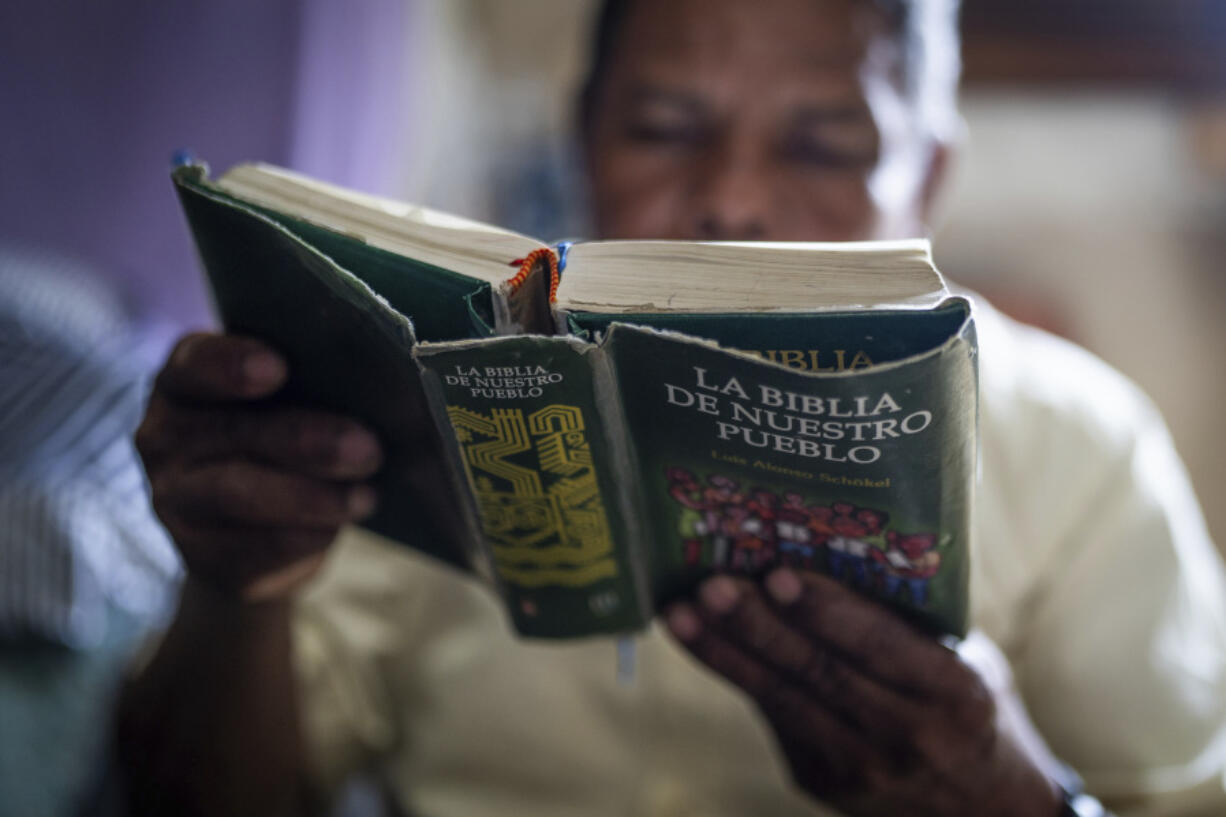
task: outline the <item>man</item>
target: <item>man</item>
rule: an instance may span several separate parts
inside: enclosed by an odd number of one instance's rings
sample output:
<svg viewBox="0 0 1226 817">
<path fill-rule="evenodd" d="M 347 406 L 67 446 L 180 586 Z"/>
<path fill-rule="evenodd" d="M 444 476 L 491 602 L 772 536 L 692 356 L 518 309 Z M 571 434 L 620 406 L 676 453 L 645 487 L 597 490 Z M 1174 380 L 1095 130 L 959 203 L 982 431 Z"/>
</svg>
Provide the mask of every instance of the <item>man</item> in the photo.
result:
<svg viewBox="0 0 1226 817">
<path fill-rule="evenodd" d="M 515 642 L 489 594 L 436 566 L 350 530 L 330 549 L 339 527 L 368 513 L 376 499 L 362 482 L 379 467 L 378 441 L 351 421 L 264 402 L 285 380 L 284 362 L 250 339 L 196 335 L 181 342 L 162 374 L 139 437 L 160 514 L 181 548 L 189 573 L 178 617 L 157 653 L 129 688 L 121 719 L 132 793 L 148 811 L 293 814 L 354 768 L 374 768 L 401 807 L 418 814 L 642 814 L 1055 815 L 1069 812 L 1058 774 L 1023 728 L 1006 728 L 1008 673 L 982 676 L 959 656 L 835 583 L 809 573 L 778 569 L 759 584 L 717 576 L 665 614 L 666 624 L 638 639 L 638 669 L 632 684 L 615 681 L 611 643 L 547 645 Z M 983 474 L 973 558 L 973 616 L 1012 661 L 1022 697 L 1056 754 L 1082 771 L 1091 790 L 1127 813 L 1194 814 L 1222 808 L 1226 627 L 1221 570 L 1164 429 L 1143 397 L 1083 351 L 1009 323 L 985 307 L 981 314 Z M 596 228 L 605 237 L 736 239 L 844 239 L 923 232 L 944 166 L 954 78 L 948 51 L 953 12 L 939 3 L 856 0 L 609 2 L 584 100 L 583 128 Z"/>
</svg>

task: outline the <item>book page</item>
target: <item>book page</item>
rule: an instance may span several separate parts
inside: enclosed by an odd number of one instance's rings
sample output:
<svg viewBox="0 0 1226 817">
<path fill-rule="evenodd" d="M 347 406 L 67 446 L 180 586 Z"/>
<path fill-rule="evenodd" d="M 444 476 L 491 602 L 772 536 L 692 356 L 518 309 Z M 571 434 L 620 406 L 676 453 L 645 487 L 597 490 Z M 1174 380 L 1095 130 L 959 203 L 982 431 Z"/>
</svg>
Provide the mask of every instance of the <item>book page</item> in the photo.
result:
<svg viewBox="0 0 1226 817">
<path fill-rule="evenodd" d="M 499 286 L 507 282 L 517 271 L 510 263 L 545 245 L 535 239 L 504 229 L 422 207 L 354 191 L 266 164 L 239 164 L 217 179 L 216 186 L 229 194 L 327 228 L 359 238 L 370 245 Z"/>
<path fill-rule="evenodd" d="M 932 263 L 929 241 L 910 241 L 825 243 L 754 242 L 617 241 L 576 244 L 570 251 L 568 266 L 556 297 L 559 309 L 617 313 L 680 312 L 797 311 L 878 307 L 932 307 L 949 295 L 944 282 Z"/>
</svg>

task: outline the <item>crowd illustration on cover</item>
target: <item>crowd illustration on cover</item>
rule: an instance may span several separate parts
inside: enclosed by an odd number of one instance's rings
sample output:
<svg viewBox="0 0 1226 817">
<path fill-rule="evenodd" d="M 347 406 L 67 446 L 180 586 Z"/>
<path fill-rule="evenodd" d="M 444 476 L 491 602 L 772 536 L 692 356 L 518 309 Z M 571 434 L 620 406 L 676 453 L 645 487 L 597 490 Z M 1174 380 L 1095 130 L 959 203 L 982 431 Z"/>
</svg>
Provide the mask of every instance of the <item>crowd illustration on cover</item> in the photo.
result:
<svg viewBox="0 0 1226 817">
<path fill-rule="evenodd" d="M 935 533 L 901 533 L 888 527 L 889 513 L 836 500 L 828 505 L 808 504 L 800 493 L 786 492 L 781 496 L 760 488 L 746 488 L 727 476 L 712 474 L 704 482 L 684 467 L 666 468 L 670 496 L 682 507 L 679 526 L 684 564 L 756 573 L 778 565 L 823 570 L 838 579 L 890 598 L 908 598 L 913 606 L 922 607 L 927 603 L 929 581 L 939 570 L 941 558 Z"/>
</svg>

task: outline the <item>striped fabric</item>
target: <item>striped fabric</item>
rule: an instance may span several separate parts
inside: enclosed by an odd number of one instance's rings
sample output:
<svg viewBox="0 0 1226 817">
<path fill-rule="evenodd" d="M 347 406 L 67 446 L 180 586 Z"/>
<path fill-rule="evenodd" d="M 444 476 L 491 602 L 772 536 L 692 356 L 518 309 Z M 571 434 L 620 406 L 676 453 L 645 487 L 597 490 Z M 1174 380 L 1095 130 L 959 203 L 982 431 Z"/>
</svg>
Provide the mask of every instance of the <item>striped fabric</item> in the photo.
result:
<svg viewBox="0 0 1226 817">
<path fill-rule="evenodd" d="M 145 375 L 152 369 L 151 350 L 127 325 L 121 303 L 87 271 L 55 256 L 37 255 L 0 247 L 0 639 L 36 638 L 75 647 L 95 646 L 105 638 L 108 603 L 151 623 L 164 614 L 180 569 L 173 547 L 151 511 L 143 473 L 130 438 L 141 416 Z"/>
</svg>

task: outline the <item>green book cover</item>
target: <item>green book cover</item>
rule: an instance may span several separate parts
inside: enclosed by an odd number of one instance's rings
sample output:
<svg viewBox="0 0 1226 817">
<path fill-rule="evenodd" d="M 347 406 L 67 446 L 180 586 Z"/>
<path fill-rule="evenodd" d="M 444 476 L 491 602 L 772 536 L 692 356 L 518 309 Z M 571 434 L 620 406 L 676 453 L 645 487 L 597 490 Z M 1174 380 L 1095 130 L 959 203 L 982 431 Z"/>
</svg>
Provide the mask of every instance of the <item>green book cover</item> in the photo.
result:
<svg viewBox="0 0 1226 817">
<path fill-rule="evenodd" d="M 755 344 L 748 347 L 761 356 L 731 352 L 678 335 L 614 323 L 605 342 L 614 360 L 627 433 L 634 449 L 656 602 L 663 603 L 712 570 L 759 574 L 779 565 L 823 571 L 892 606 L 927 629 L 963 635 L 967 621 L 968 541 L 975 460 L 976 386 L 974 343 L 968 305 L 960 300 L 934 311 L 791 317 L 725 316 L 741 340 L 781 343 L 805 352 L 802 363 L 817 363 L 823 348 L 844 349 L 843 360 L 861 362 L 839 371 L 792 368 L 768 362 L 772 349 Z"/>
<path fill-rule="evenodd" d="M 217 311 L 227 331 L 261 338 L 286 356 L 291 377 L 278 399 L 354 416 L 377 432 L 384 446 L 385 464 L 375 482 L 381 500 L 377 511 L 363 526 L 457 566 L 470 566 L 473 534 L 468 518 L 453 511 L 456 503 L 455 479 L 443 454 L 443 439 L 431 417 L 418 370 L 410 355 L 416 342 L 414 316 L 438 324 L 437 338 L 473 336 L 481 331 L 467 313 L 483 293 L 473 281 L 465 288 L 456 276 L 440 276 L 363 243 L 288 218 L 276 219 L 206 183 L 201 166 L 177 168 L 172 178 L 207 275 Z M 383 292 L 398 293 L 401 309 L 394 308 L 351 270 L 362 270 Z M 445 321 L 438 317 L 437 303 L 447 303 L 452 310 Z"/>
<path fill-rule="evenodd" d="M 976 446 L 975 338 L 968 302 L 953 298 L 939 309 L 845 313 L 641 316 L 571 315 L 571 328 L 594 340 L 527 338 L 456 344 L 424 344 L 415 351 L 444 407 L 479 507 L 482 529 L 520 632 L 530 635 L 578 635 L 643 626 L 649 613 L 715 571 L 759 575 L 780 564 L 826 572 L 887 604 L 929 631 L 964 634 L 967 624 L 968 537 Z M 564 406 L 584 432 L 582 443 L 603 514 L 600 551 L 618 561 L 617 579 L 582 580 L 590 545 L 555 500 L 547 499 L 545 456 L 558 457 L 555 439 L 532 437 L 530 417 Z M 679 327 L 739 346 L 728 348 L 674 331 Z M 623 601 L 637 591 L 631 611 L 602 606 L 601 599 Z M 532 616 L 514 608 L 527 599 Z M 520 473 L 520 490 L 508 480 Z M 514 551 L 514 563 L 497 555 Z"/>
</svg>

